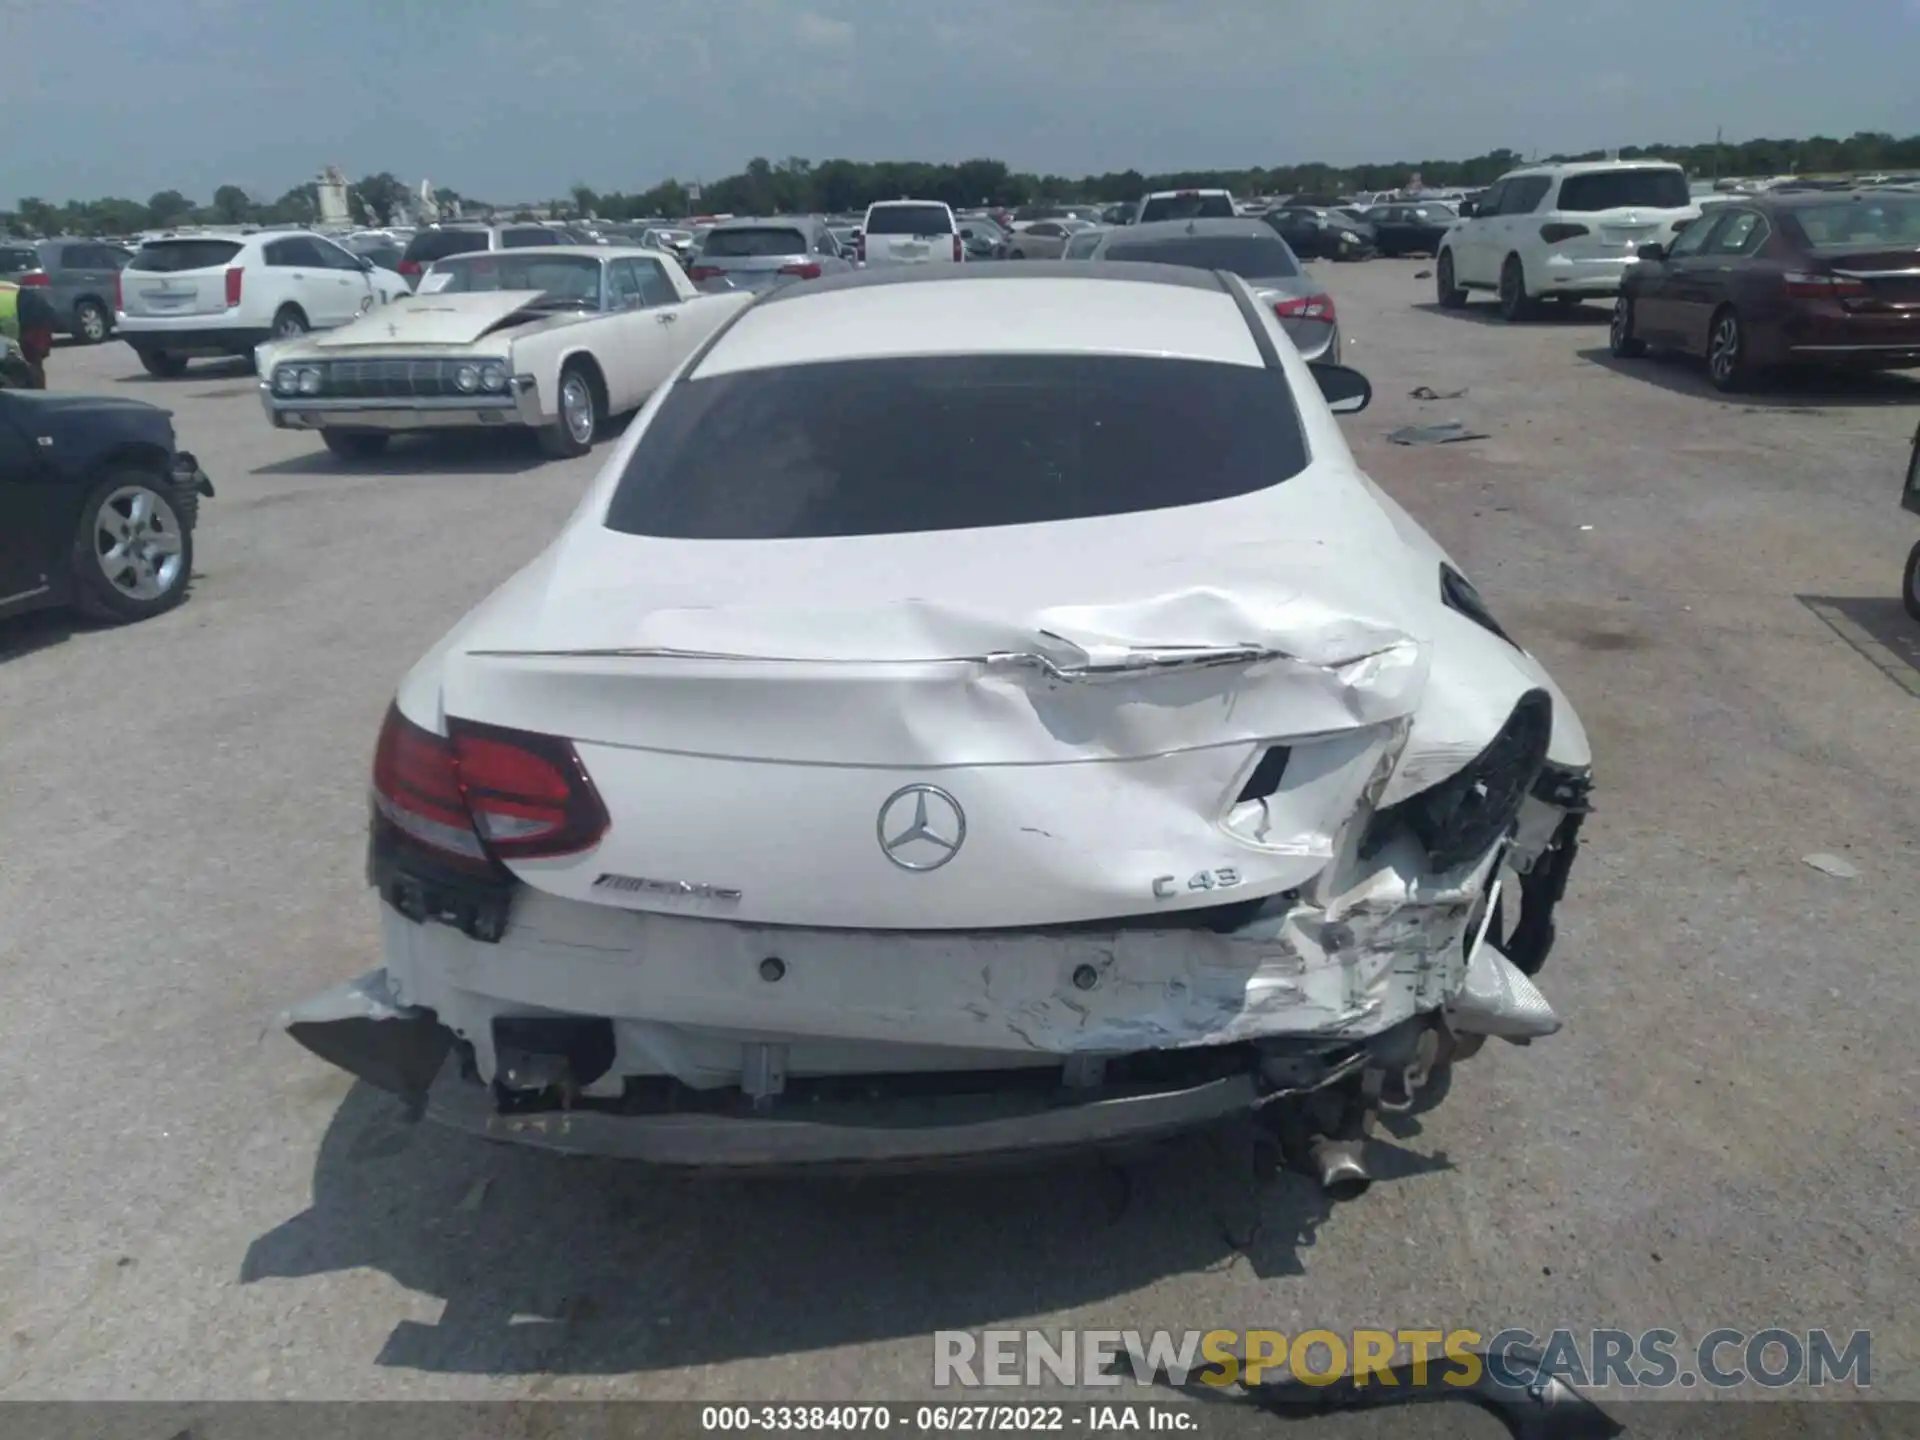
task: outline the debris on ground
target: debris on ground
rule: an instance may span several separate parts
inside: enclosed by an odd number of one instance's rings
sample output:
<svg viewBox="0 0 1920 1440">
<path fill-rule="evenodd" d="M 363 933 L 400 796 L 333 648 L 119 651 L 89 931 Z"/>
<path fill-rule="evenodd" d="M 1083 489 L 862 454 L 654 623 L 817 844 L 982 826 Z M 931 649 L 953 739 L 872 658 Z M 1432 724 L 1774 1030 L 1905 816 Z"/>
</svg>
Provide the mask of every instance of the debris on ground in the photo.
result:
<svg viewBox="0 0 1920 1440">
<path fill-rule="evenodd" d="M 1469 393 L 1469 386 L 1455 390 L 1439 392 L 1428 386 L 1422 384 L 1409 392 L 1410 397 L 1418 400 L 1429 401 L 1461 398 Z"/>
<path fill-rule="evenodd" d="M 1804 863 L 1837 879 L 1850 880 L 1859 878 L 1860 872 L 1852 863 L 1841 857 L 1827 853 L 1816 853 L 1801 857 Z"/>
<path fill-rule="evenodd" d="M 1489 438 L 1487 433 L 1468 429 L 1461 421 L 1448 421 L 1435 424 L 1406 426 L 1391 432 L 1386 437 L 1390 442 L 1401 445 L 1434 445 Z"/>
<path fill-rule="evenodd" d="M 481 1208 L 492 1183 L 489 1178 L 481 1178 L 474 1181 L 456 1208 L 459 1212 L 476 1212 Z"/>
</svg>

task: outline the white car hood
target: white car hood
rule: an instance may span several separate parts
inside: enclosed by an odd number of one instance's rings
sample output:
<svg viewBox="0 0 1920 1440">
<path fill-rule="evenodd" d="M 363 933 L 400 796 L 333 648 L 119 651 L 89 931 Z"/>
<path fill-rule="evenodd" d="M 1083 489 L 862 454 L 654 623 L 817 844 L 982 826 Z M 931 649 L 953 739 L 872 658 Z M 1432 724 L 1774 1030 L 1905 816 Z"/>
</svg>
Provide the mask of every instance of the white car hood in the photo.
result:
<svg viewBox="0 0 1920 1440">
<path fill-rule="evenodd" d="M 377 308 L 347 325 L 315 336 L 308 344 L 319 352 L 355 347 L 458 346 L 476 342 L 509 317 L 540 298 L 540 291 L 502 291 L 473 293 L 414 295 Z"/>
</svg>

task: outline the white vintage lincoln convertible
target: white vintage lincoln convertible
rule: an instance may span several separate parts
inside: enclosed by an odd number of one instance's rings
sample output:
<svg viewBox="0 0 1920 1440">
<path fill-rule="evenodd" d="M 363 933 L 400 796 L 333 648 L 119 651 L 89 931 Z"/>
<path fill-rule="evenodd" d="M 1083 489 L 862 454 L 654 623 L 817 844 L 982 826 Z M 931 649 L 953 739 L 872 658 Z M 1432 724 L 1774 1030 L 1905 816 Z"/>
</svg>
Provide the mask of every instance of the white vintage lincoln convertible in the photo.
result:
<svg viewBox="0 0 1920 1440">
<path fill-rule="evenodd" d="M 650 249 L 583 245 L 469 253 L 441 259 L 423 276 L 416 293 L 338 329 L 262 346 L 255 354 L 263 407 L 275 428 L 317 430 L 331 452 L 348 459 L 378 456 L 395 432 L 486 427 L 529 427 L 556 458 L 584 455 L 608 418 L 636 410 L 700 343 L 753 298 L 747 293 L 701 294 L 671 255 Z"/>
</svg>

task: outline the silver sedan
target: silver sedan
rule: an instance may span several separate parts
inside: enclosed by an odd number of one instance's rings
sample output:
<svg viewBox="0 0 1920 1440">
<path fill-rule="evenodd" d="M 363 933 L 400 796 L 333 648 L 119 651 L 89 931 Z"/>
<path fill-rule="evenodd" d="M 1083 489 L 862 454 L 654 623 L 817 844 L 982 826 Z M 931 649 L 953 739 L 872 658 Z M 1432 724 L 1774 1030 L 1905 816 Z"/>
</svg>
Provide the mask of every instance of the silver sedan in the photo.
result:
<svg viewBox="0 0 1920 1440">
<path fill-rule="evenodd" d="M 1155 222 L 1109 230 L 1088 259 L 1166 264 L 1227 271 L 1245 279 L 1264 303 L 1269 304 L 1305 360 L 1340 362 L 1341 342 L 1334 301 L 1272 229 L 1258 220 L 1195 219 Z"/>
</svg>

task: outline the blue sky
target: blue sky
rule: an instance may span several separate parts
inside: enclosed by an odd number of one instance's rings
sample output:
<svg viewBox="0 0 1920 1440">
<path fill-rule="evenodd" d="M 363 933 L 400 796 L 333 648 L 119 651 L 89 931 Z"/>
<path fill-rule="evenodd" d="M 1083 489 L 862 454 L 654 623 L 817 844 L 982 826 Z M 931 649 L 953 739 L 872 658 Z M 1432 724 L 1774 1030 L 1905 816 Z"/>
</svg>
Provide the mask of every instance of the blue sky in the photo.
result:
<svg viewBox="0 0 1920 1440">
<path fill-rule="evenodd" d="M 0 207 L 29 194 L 56 201 L 178 188 L 200 202 L 229 180 L 270 198 L 335 162 L 351 176 L 384 169 L 497 201 L 557 196 L 577 181 L 605 191 L 732 173 L 749 157 L 950 159 L 993 155 L 1021 169 L 1061 172 L 1458 157 L 1505 145 L 1527 152 L 1728 136 L 1920 132 L 1920 0 L 1223 0 L 304 0 L 0 0 L 10 62 L 1 93 Z"/>
</svg>

